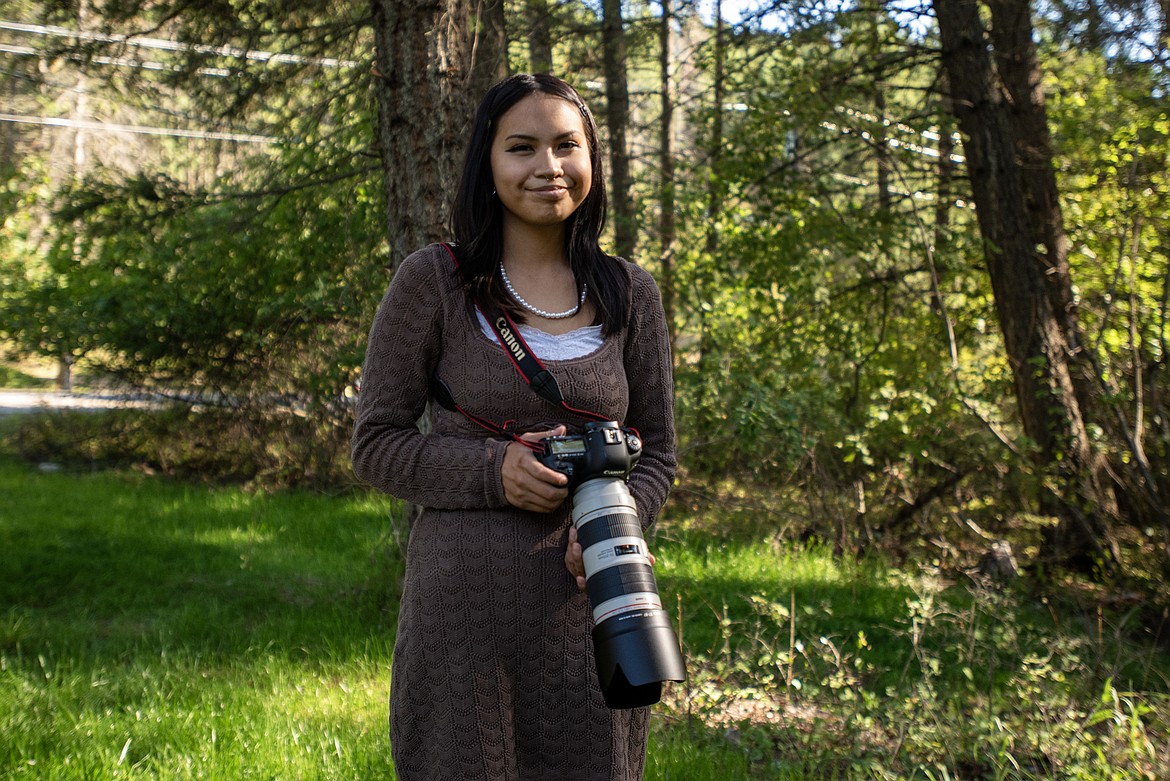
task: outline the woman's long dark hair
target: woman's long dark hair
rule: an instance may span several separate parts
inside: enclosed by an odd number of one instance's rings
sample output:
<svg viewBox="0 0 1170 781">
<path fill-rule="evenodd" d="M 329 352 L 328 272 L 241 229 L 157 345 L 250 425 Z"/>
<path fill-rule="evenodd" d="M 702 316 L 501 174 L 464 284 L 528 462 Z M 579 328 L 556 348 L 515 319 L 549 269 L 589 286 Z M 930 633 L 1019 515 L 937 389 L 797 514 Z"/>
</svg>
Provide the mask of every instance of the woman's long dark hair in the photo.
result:
<svg viewBox="0 0 1170 781">
<path fill-rule="evenodd" d="M 591 189 L 586 198 L 566 221 L 565 251 L 578 285 L 587 283 L 589 300 L 594 304 L 604 335 L 625 327 L 628 319 L 628 298 L 629 278 L 619 261 L 600 250 L 599 239 L 604 223 L 607 203 L 596 124 L 586 105 L 574 88 L 562 80 L 547 74 L 517 74 L 498 83 L 485 94 L 475 116 L 452 216 L 452 231 L 459 246 L 460 268 L 466 291 L 486 304 L 504 309 L 519 322 L 524 322 L 523 311 L 504 287 L 497 271 L 503 252 L 503 208 L 494 191 L 491 167 L 491 150 L 500 117 L 524 97 L 539 93 L 563 99 L 577 107 L 583 119 L 592 167 Z"/>
</svg>

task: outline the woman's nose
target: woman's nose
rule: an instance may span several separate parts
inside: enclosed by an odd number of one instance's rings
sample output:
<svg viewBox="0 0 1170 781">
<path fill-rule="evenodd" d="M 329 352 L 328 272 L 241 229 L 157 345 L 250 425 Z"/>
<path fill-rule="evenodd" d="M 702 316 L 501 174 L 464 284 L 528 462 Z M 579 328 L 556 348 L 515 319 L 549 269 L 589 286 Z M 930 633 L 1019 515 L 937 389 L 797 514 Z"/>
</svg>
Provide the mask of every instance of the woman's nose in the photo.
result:
<svg viewBox="0 0 1170 781">
<path fill-rule="evenodd" d="M 536 174 L 539 178 L 554 178 L 563 174 L 563 167 L 560 162 L 553 149 L 549 148 L 544 151 L 540 157 Z"/>
</svg>

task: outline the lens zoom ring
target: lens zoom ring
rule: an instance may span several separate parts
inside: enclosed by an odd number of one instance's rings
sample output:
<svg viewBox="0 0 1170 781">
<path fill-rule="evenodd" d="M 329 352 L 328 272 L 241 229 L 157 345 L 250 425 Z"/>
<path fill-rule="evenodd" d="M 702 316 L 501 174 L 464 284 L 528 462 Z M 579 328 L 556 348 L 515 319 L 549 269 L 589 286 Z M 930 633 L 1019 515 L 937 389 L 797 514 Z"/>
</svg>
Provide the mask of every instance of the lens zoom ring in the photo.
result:
<svg viewBox="0 0 1170 781">
<path fill-rule="evenodd" d="M 641 592 L 658 592 L 652 568 L 644 564 L 630 564 L 605 568 L 587 579 L 587 592 L 591 605 L 596 606 L 607 601 L 627 594 Z"/>
<path fill-rule="evenodd" d="M 599 542 L 616 537 L 625 537 L 629 536 L 642 537 L 642 532 L 638 516 L 628 513 L 617 513 L 598 517 L 588 522 L 578 529 L 578 539 L 584 550 Z"/>
</svg>

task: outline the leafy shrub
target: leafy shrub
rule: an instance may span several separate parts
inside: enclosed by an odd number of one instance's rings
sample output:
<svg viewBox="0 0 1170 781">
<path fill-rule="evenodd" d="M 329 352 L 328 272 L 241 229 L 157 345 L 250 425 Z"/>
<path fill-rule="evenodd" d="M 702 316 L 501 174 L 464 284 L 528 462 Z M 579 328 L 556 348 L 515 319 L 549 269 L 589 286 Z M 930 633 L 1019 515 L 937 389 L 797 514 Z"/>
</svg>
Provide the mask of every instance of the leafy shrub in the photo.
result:
<svg viewBox="0 0 1170 781">
<path fill-rule="evenodd" d="M 802 637 L 788 603 L 759 595 L 750 598 L 753 614 L 746 618 L 730 617 L 725 605 L 720 622 L 722 638 L 710 651 L 689 653 L 690 681 L 669 693 L 671 717 L 699 721 L 742 751 L 754 767 L 786 778 L 803 769 L 824 778 L 999 779 L 1167 779 L 1170 697 L 1163 691 L 1134 691 L 1118 682 L 1121 671 L 1103 664 L 1102 648 L 1084 637 L 1041 625 L 1018 595 L 979 588 L 961 589 L 915 578 L 916 593 L 906 600 L 896 641 L 876 647 L 863 628 L 843 636 Z"/>
<path fill-rule="evenodd" d="M 353 482 L 348 454 L 348 421 L 337 417 L 337 413 L 276 411 L 263 412 L 175 405 L 160 410 L 66 411 L 43 412 L 29 417 L 17 430 L 12 438 L 20 455 L 29 461 L 58 463 L 74 467 L 130 467 L 179 478 L 220 483 L 240 483 L 262 488 L 304 487 L 333 490 L 349 486 Z"/>
</svg>

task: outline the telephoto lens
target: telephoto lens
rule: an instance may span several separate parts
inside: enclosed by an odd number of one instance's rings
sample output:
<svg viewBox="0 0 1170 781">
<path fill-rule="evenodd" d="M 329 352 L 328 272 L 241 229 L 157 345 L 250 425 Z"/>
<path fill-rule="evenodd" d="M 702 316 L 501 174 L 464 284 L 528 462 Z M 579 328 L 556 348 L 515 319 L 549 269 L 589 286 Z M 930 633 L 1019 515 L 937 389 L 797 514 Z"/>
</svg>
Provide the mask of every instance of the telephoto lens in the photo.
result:
<svg viewBox="0 0 1170 781">
<path fill-rule="evenodd" d="M 587 594 L 593 611 L 594 627 L 592 634 L 599 684 L 608 707 L 616 709 L 640 707 L 659 702 L 664 681 L 684 681 L 687 673 L 676 635 L 661 601 L 634 502 L 625 481 L 641 453 L 641 440 L 614 422 L 587 424 L 584 435 L 548 438 L 543 462 L 569 476 L 572 493 L 572 518 L 583 552 Z"/>
</svg>

